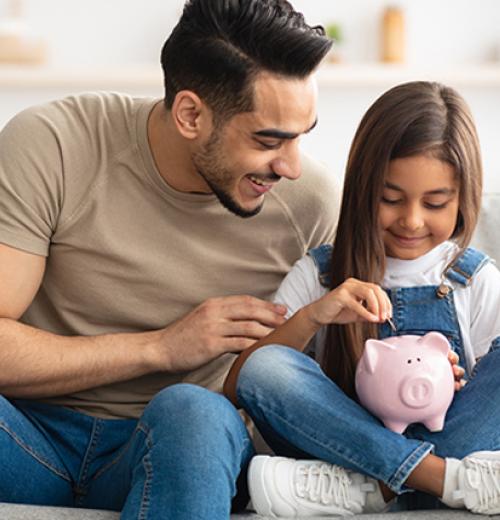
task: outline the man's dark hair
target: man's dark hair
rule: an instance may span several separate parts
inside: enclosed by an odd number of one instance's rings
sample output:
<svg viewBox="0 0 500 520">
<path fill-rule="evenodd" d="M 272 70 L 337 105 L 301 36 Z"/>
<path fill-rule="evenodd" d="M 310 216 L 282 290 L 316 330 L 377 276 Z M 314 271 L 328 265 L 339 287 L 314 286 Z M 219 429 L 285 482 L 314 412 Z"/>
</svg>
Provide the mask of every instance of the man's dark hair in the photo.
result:
<svg viewBox="0 0 500 520">
<path fill-rule="evenodd" d="M 251 111 L 253 107 L 253 81 L 259 72 L 266 71 L 286 77 L 302 79 L 311 74 L 329 50 L 332 43 L 321 26 L 312 27 L 307 25 L 302 14 L 294 10 L 287 0 L 187 0 L 182 16 L 162 49 L 161 60 L 165 85 L 165 106 L 169 111 L 177 93 L 184 89 L 193 91 L 213 110 L 216 120 L 223 120 L 241 112 Z"/>
</svg>

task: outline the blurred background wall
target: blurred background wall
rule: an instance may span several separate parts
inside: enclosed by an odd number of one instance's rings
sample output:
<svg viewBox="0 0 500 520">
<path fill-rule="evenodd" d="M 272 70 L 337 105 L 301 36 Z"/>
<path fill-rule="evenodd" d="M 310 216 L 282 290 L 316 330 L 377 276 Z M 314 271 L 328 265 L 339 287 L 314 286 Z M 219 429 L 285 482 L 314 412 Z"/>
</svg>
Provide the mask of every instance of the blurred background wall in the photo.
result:
<svg viewBox="0 0 500 520">
<path fill-rule="evenodd" d="M 338 40 L 333 58 L 337 63 L 326 63 L 319 72 L 320 99 L 318 128 L 303 139 L 303 147 L 328 165 L 333 173 L 341 177 L 352 137 L 362 115 L 375 98 L 389 87 L 407 80 L 428 79 L 441 81 L 455 87 L 465 96 L 474 113 L 483 149 L 486 191 L 500 191 L 500 0 L 400 0 L 389 4 L 384 0 L 291 0 L 295 7 L 303 12 L 309 23 L 327 25 Z M 181 13 L 183 0 L 0 0 L 0 127 L 18 111 L 28 106 L 73 93 L 92 90 L 115 90 L 137 95 L 162 96 L 162 79 L 158 62 L 160 48 Z M 397 45 L 395 62 L 383 63 L 384 14 L 386 25 Z M 9 60 L 9 50 L 16 35 L 25 41 L 24 54 Z M 388 5 L 397 7 L 396 16 L 387 20 Z"/>
</svg>

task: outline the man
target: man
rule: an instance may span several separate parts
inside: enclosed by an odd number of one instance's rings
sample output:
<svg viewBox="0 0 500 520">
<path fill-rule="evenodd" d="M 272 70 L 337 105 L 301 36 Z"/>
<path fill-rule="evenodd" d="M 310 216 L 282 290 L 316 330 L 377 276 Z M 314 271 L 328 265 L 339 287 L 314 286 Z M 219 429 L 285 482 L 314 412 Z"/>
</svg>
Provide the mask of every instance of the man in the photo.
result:
<svg viewBox="0 0 500 520">
<path fill-rule="evenodd" d="M 268 302 L 283 276 L 306 250 L 332 238 L 339 196 L 333 180 L 299 153 L 298 140 L 316 125 L 316 88 L 313 72 L 332 45 L 321 28 L 312 28 L 283 0 L 191 0 L 163 49 L 161 60 L 165 78 L 165 97 L 161 101 L 114 94 L 79 95 L 25 111 L 12 120 L 0 134 L 0 358 L 0 470 L 0 501 L 122 510 L 122 518 L 224 519 L 229 515 L 238 476 L 244 472 L 254 451 L 245 425 L 233 406 L 219 392 L 234 356 L 283 322 L 286 309 Z"/>
</svg>

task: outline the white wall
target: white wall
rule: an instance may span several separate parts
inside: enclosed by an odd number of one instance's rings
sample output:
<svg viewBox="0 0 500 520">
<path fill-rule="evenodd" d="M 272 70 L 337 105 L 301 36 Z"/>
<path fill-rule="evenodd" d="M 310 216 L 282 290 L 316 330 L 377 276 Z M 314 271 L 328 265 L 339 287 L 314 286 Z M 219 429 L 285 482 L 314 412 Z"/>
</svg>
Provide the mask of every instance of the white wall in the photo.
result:
<svg viewBox="0 0 500 520">
<path fill-rule="evenodd" d="M 45 37 L 51 50 L 49 65 L 56 67 L 106 67 L 158 63 L 161 46 L 182 10 L 183 0 L 24 0 L 26 18 L 31 28 Z M 440 70 L 450 66 L 467 68 L 470 64 L 493 63 L 500 69 L 500 0 L 400 0 L 396 3 L 405 9 L 407 24 L 407 63 L 416 70 L 414 79 L 421 79 L 418 72 L 429 67 L 436 72 L 432 79 L 440 80 Z M 358 84 L 354 86 L 321 84 L 318 128 L 303 140 L 303 147 L 328 164 L 336 174 L 342 175 L 350 142 L 358 121 L 371 102 L 391 84 Z M 379 30 L 382 11 L 387 1 L 379 0 L 292 0 L 295 6 L 304 13 L 310 23 L 340 22 L 345 36 L 341 51 L 345 63 L 375 62 L 379 55 Z M 468 101 L 474 113 L 483 148 L 486 190 L 500 192 L 500 155 L 497 151 L 500 141 L 500 81 L 489 86 L 455 85 Z M 0 87 L 0 125 L 25 106 L 51 99 L 79 90 L 78 86 L 45 88 L 21 87 Z M 161 95 L 161 76 L 157 85 L 133 86 L 112 85 L 114 89 L 125 90 L 134 94 Z M 4 12 L 8 0 L 0 0 L 0 15 Z"/>
<path fill-rule="evenodd" d="M 492 63 L 500 70 L 500 0 L 346 0 L 334 2 L 330 0 L 294 0 L 294 5 L 303 12 L 310 23 L 326 23 L 333 21 L 340 23 L 344 34 L 344 40 L 340 46 L 340 52 L 344 61 L 348 63 L 369 62 L 378 60 L 380 55 L 380 23 L 384 7 L 388 5 L 398 5 L 404 10 L 406 23 L 407 63 L 416 70 L 414 79 L 423 79 L 417 74 L 422 68 L 435 70 L 432 80 L 442 81 L 439 70 L 452 66 L 465 68 L 469 65 Z M 304 146 L 332 166 L 337 173 L 343 172 L 350 143 L 360 118 L 371 103 L 391 85 L 379 86 L 368 85 L 356 87 L 324 87 L 321 91 L 319 115 L 320 121 L 317 132 L 305 138 Z M 500 85 L 476 87 L 450 84 L 460 91 L 471 107 L 477 126 L 483 152 L 486 191 L 500 192 Z"/>
<path fill-rule="evenodd" d="M 329 165 L 336 174 L 342 175 L 345 168 L 349 147 L 360 119 L 370 104 L 386 89 L 377 87 L 343 88 L 323 88 L 320 93 L 319 114 L 319 125 L 310 135 L 303 137 L 303 148 Z M 470 106 L 473 113 L 481 145 L 484 170 L 484 191 L 500 193 L 500 93 L 499 88 L 462 88 L 457 88 L 465 98 Z"/>
<path fill-rule="evenodd" d="M 31 29 L 43 35 L 48 42 L 51 50 L 50 63 L 57 64 L 110 65 L 158 61 L 160 47 L 181 13 L 183 1 L 177 0 L 23 0 L 25 16 Z M 0 13 L 4 13 L 9 0 L 0 0 Z"/>
<path fill-rule="evenodd" d="M 295 7 L 304 13 L 309 23 L 341 22 L 345 38 L 343 52 L 348 61 L 371 61 L 378 58 L 379 24 L 383 8 L 388 4 L 401 6 L 407 15 L 408 62 L 418 64 L 467 63 L 487 60 L 493 57 L 500 58 L 500 0 L 291 0 Z M 26 16 L 32 28 L 44 34 L 52 49 L 52 61 L 56 63 L 107 64 L 157 61 L 159 48 L 182 10 L 183 0 L 23 0 Z M 0 0 L 0 13 L 4 12 L 9 0 Z"/>
<path fill-rule="evenodd" d="M 400 6 L 405 11 L 407 41 L 407 53 L 408 61 L 413 64 L 430 64 L 467 63 L 500 58 L 500 0 L 304 0 L 293 0 L 293 4 L 304 13 L 310 23 L 323 23 L 330 21 L 338 21 L 344 30 L 346 41 L 342 44 L 344 56 L 350 61 L 371 61 L 379 58 L 379 27 L 383 9 L 388 5 Z"/>
</svg>

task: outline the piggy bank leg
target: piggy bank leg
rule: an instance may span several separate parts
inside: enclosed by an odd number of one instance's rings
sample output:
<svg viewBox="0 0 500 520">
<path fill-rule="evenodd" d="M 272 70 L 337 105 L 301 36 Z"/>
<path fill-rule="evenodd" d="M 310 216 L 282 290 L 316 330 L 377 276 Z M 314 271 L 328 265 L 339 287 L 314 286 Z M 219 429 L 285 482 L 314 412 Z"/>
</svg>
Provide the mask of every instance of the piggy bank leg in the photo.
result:
<svg viewBox="0 0 500 520">
<path fill-rule="evenodd" d="M 402 434 L 406 429 L 408 425 L 408 423 L 407 422 L 403 422 L 392 420 L 388 420 L 382 419 L 383 422 L 386 428 L 394 432 Z"/>
<path fill-rule="evenodd" d="M 444 427 L 445 417 L 443 416 L 438 416 L 425 420 L 427 421 L 423 421 L 423 423 L 427 428 L 429 431 L 434 432 L 438 432 L 442 431 Z"/>
</svg>

